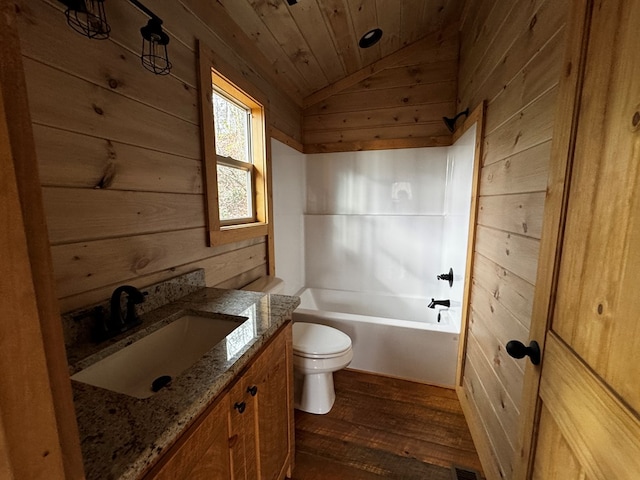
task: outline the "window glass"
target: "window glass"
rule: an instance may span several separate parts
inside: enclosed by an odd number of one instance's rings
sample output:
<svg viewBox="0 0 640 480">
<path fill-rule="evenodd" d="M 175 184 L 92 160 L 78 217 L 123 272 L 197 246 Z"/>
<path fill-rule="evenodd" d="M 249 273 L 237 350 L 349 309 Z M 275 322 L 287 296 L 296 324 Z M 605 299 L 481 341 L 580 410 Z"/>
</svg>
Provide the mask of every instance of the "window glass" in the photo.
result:
<svg viewBox="0 0 640 480">
<path fill-rule="evenodd" d="M 230 157 L 236 160 L 244 162 L 252 163 L 251 157 L 249 153 L 250 149 L 249 139 L 250 123 L 250 109 L 232 101 L 214 90 L 213 96 L 215 136 L 216 154 L 223 157 Z"/>
<path fill-rule="evenodd" d="M 236 100 L 221 92 L 213 90 L 214 127 L 217 158 L 217 173 L 219 212 L 220 221 L 229 224 L 235 220 L 246 221 L 254 221 L 252 195 L 253 173 L 250 139 L 251 119 L 251 110 Z"/>
<path fill-rule="evenodd" d="M 227 221 L 237 219 L 253 218 L 251 185 L 252 181 L 250 171 L 234 167 L 228 166 L 218 163 L 217 168 L 219 204 L 219 213 L 221 221 Z"/>
</svg>

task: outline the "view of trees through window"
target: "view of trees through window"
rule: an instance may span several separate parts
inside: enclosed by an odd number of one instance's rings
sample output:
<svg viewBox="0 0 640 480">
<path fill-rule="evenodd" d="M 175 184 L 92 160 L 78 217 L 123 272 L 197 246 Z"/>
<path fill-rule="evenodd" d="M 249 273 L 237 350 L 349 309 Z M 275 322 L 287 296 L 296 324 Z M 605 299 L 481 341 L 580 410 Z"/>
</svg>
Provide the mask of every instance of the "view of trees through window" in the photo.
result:
<svg viewBox="0 0 640 480">
<path fill-rule="evenodd" d="M 237 219 L 244 219 L 253 216 L 251 187 L 252 183 L 250 147 L 249 141 L 250 127 L 250 110 L 235 103 L 214 91 L 213 97 L 216 154 L 221 157 L 229 157 L 234 160 L 247 163 L 246 167 L 242 168 L 235 164 L 219 159 L 217 167 L 219 206 L 219 213 L 221 221 Z"/>
<path fill-rule="evenodd" d="M 251 201 L 250 194 L 251 184 L 249 172 L 241 169 L 230 167 L 219 164 L 217 166 L 219 207 L 219 215 L 221 221 L 247 218 L 252 216 Z"/>
</svg>

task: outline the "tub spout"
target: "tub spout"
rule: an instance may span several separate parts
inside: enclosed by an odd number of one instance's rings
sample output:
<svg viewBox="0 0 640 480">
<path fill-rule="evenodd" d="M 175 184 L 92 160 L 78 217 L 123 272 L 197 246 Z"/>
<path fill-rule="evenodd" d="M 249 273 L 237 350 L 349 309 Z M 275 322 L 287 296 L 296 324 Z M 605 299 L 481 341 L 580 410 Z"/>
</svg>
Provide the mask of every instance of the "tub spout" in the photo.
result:
<svg viewBox="0 0 640 480">
<path fill-rule="evenodd" d="M 434 309 L 437 305 L 447 308 L 451 307 L 450 306 L 450 300 L 435 300 L 433 297 L 430 303 L 429 302 L 428 308 Z"/>
</svg>

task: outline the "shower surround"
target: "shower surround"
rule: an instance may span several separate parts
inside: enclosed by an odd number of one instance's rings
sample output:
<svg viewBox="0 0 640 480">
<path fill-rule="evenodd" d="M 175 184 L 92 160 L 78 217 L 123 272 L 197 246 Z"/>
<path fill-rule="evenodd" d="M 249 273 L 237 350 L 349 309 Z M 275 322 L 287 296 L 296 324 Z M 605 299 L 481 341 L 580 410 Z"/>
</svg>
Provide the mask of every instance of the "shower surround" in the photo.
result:
<svg viewBox="0 0 640 480">
<path fill-rule="evenodd" d="M 431 383 L 450 386 L 454 384 L 466 258 L 475 133 L 473 127 L 451 147 L 302 155 L 274 142 L 274 190 L 279 193 L 275 200 L 277 274 L 285 279 L 288 293 L 304 292 L 301 308 L 294 320 L 322 323 L 339 328 L 352 336 L 354 353 L 353 368 Z M 413 305 L 410 313 L 400 309 L 396 315 L 381 307 L 374 312 L 357 312 L 352 298 L 361 299 L 365 295 L 372 300 L 365 302 L 368 311 L 375 303 Z M 430 298 L 451 300 L 451 307 L 442 326 L 437 326 L 436 311 L 427 310 Z M 449 272 L 449 267 L 454 269 L 454 286 L 436 279 L 438 274 Z M 292 211 L 295 198 L 306 198 L 304 213 Z M 304 249 L 294 248 L 290 241 L 304 237 Z M 401 362 L 397 350 L 389 349 L 390 342 L 404 349 Z M 430 340 L 435 335 L 449 334 L 442 350 L 443 338 Z M 286 239 L 287 249 L 278 250 L 279 239 Z"/>
</svg>

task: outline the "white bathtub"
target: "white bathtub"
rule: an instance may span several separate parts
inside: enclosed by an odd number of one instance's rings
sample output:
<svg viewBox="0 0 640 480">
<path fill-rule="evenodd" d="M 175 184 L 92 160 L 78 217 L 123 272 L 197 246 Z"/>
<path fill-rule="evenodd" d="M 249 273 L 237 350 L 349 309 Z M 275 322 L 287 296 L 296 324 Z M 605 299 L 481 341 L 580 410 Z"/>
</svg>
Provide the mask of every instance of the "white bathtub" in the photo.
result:
<svg viewBox="0 0 640 480">
<path fill-rule="evenodd" d="M 367 294 L 359 292 L 306 288 L 298 292 L 302 304 L 293 312 L 293 320 L 327 325 L 339 329 L 352 338 L 354 357 L 349 368 L 391 376 L 436 385 L 454 387 L 460 324 L 455 315 L 459 310 L 453 308 L 451 313 L 444 309 L 440 314 L 441 322 L 437 321 L 438 310 L 426 308 L 430 299 Z"/>
</svg>

